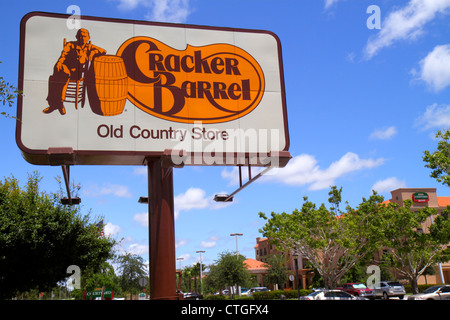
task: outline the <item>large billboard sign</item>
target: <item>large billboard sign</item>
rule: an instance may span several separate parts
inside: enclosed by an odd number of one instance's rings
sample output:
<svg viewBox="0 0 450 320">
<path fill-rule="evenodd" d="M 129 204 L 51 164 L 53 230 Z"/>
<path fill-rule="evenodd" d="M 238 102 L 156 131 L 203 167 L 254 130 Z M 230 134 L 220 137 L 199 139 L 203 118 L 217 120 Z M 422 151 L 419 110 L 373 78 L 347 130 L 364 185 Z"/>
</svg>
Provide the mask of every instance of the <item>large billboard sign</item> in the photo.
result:
<svg viewBox="0 0 450 320">
<path fill-rule="evenodd" d="M 211 27 L 112 19 L 81 16 L 79 29 L 68 28 L 69 15 L 33 12 L 23 17 L 21 24 L 19 86 L 24 95 L 18 99 L 17 142 L 27 162 L 43 165 L 78 164 L 118 164 L 141 165 L 147 157 L 170 156 L 173 163 L 184 165 L 230 165 L 243 164 L 283 166 L 289 157 L 289 142 L 280 41 L 276 35 L 267 31 Z"/>
</svg>

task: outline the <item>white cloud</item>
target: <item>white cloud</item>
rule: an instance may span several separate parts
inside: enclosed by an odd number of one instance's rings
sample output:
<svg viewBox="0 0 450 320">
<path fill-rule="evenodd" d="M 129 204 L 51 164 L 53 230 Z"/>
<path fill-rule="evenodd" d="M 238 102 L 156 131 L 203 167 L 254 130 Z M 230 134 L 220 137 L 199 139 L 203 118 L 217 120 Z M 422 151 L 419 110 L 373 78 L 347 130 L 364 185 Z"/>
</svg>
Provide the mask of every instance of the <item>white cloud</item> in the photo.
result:
<svg viewBox="0 0 450 320">
<path fill-rule="evenodd" d="M 390 127 L 382 129 L 378 129 L 371 133 L 370 137 L 368 138 L 372 139 L 381 140 L 386 140 L 391 139 L 396 133 L 397 135 L 397 130 L 395 126 L 390 126 Z"/>
<path fill-rule="evenodd" d="M 118 197 L 131 198 L 131 194 L 129 190 L 128 186 L 126 186 L 115 184 L 106 184 L 105 186 L 101 188 L 100 193 L 102 195 L 106 195 L 111 194 Z"/>
<path fill-rule="evenodd" d="M 112 0 L 118 3 L 118 9 L 127 11 L 128 10 L 133 10 L 139 8 L 143 8 L 146 13 L 144 15 L 146 19 L 154 21 L 169 22 L 173 22 L 178 23 L 185 22 L 191 11 L 189 0 Z"/>
<path fill-rule="evenodd" d="M 325 0 L 325 9 L 329 9 L 333 4 L 338 2 L 340 0 Z"/>
<path fill-rule="evenodd" d="M 183 253 L 185 254 L 182 254 L 176 257 L 178 258 L 176 259 L 181 258 L 182 258 L 181 261 L 177 261 L 177 265 L 182 265 L 182 269 L 183 268 L 183 264 L 186 264 L 192 257 L 192 255 L 188 253 Z"/>
<path fill-rule="evenodd" d="M 191 187 L 184 193 L 179 194 L 174 197 L 174 210 L 175 220 L 177 220 L 181 211 L 188 211 L 196 209 L 210 209 L 214 210 L 222 208 L 231 204 L 227 203 L 225 204 L 221 203 L 217 203 L 213 201 L 213 195 L 207 196 L 205 191 L 200 188 Z M 148 215 L 147 211 L 142 213 L 137 213 L 133 216 L 133 220 L 137 222 L 144 227 L 148 227 Z"/>
<path fill-rule="evenodd" d="M 205 191 L 200 188 L 191 187 L 184 193 L 177 195 L 174 199 L 175 215 L 175 219 L 177 219 L 179 215 L 180 211 L 187 211 L 195 209 L 210 209 L 214 210 L 226 207 L 231 203 L 216 203 L 213 199 L 213 195 L 207 196 Z"/>
<path fill-rule="evenodd" d="M 424 28 L 426 24 L 435 18 L 437 14 L 447 14 L 450 12 L 446 9 L 450 8 L 450 0 L 410 0 L 407 5 L 390 13 L 383 22 L 380 30 L 376 36 L 370 38 L 365 48 L 365 55 L 367 59 L 370 59 L 378 53 L 382 49 L 391 45 L 400 40 L 413 40 L 424 33 Z"/>
<path fill-rule="evenodd" d="M 445 45 L 439 45 L 434 48 L 424 59 L 420 61 L 420 79 L 426 82 L 430 88 L 436 91 L 436 92 L 441 90 L 450 85 L 450 44 Z"/>
<path fill-rule="evenodd" d="M 276 174 L 271 175 L 261 178 L 267 181 L 274 181 L 281 182 L 285 184 L 298 186 L 309 185 L 309 190 L 319 190 L 328 188 L 335 184 L 335 180 L 348 174 L 359 170 L 375 168 L 381 165 L 386 161 L 382 158 L 376 159 L 360 159 L 358 155 L 349 151 L 337 161 L 333 162 L 327 169 L 321 169 L 316 159 L 312 156 L 307 154 L 303 154 L 295 157 L 283 168 L 278 169 Z"/>
<path fill-rule="evenodd" d="M 386 179 L 377 181 L 372 187 L 371 189 L 376 191 L 379 193 L 387 192 L 400 188 L 405 188 L 406 186 L 406 182 L 395 177 L 391 177 Z"/>
<path fill-rule="evenodd" d="M 104 228 L 104 232 L 106 236 L 114 236 L 118 234 L 122 229 L 120 226 L 112 224 L 113 223 L 109 222 L 105 224 Z"/>
<path fill-rule="evenodd" d="M 238 185 L 239 183 L 239 168 L 236 166 L 230 170 L 226 168 L 222 170 L 221 175 L 222 179 L 229 180 L 229 185 L 231 186 Z M 242 183 L 244 183 L 248 181 L 249 177 L 248 168 L 245 166 L 241 167 Z M 253 167 L 255 168 L 251 168 L 251 173 L 252 177 L 256 176 L 259 173 L 264 170 L 264 168 L 258 167 Z"/>
<path fill-rule="evenodd" d="M 206 193 L 203 189 L 191 187 L 184 193 L 177 195 L 174 199 L 175 213 L 176 219 L 178 216 L 180 211 L 188 211 L 194 209 L 203 209 L 208 207 L 209 203 L 208 199 L 206 197 Z"/>
<path fill-rule="evenodd" d="M 213 236 L 209 238 L 208 241 L 201 241 L 200 246 L 203 248 L 214 248 L 216 245 L 219 238 Z"/>
<path fill-rule="evenodd" d="M 119 4 L 118 3 L 118 8 L 121 10 L 131 10 L 136 8 L 141 2 L 145 2 L 146 1 L 138 0 L 118 0 Z"/>
<path fill-rule="evenodd" d="M 129 190 L 128 186 L 107 183 L 102 186 L 104 187 L 99 188 L 98 185 L 93 185 L 83 190 L 83 195 L 90 197 L 99 197 L 105 195 L 113 195 L 117 197 L 128 198 L 132 196 Z"/>
<path fill-rule="evenodd" d="M 148 245 L 144 245 L 136 243 L 129 245 L 127 252 L 132 254 L 139 255 L 145 254 L 149 253 L 149 249 Z"/>
<path fill-rule="evenodd" d="M 160 0 L 158 1 L 154 1 L 154 6 L 152 12 L 146 17 L 150 20 L 153 20 L 167 22 L 185 22 L 188 16 L 191 12 L 189 6 L 189 0 Z"/>
<path fill-rule="evenodd" d="M 181 247 L 187 244 L 188 242 L 188 240 L 184 239 L 180 239 L 182 240 L 177 240 L 175 246 L 177 248 Z"/>
<path fill-rule="evenodd" d="M 140 225 L 144 227 L 148 227 L 148 213 L 146 212 L 142 213 L 138 213 L 133 216 L 133 220 L 138 222 Z"/>
<path fill-rule="evenodd" d="M 133 170 L 133 175 L 147 175 L 148 171 L 147 167 L 145 166 L 141 166 L 139 167 L 135 167 Z"/>
<path fill-rule="evenodd" d="M 425 130 L 437 128 L 438 129 L 445 129 L 450 127 L 450 105 L 439 105 L 435 103 L 427 107 L 423 115 L 417 118 L 415 122 L 415 125 L 420 127 Z"/>
</svg>

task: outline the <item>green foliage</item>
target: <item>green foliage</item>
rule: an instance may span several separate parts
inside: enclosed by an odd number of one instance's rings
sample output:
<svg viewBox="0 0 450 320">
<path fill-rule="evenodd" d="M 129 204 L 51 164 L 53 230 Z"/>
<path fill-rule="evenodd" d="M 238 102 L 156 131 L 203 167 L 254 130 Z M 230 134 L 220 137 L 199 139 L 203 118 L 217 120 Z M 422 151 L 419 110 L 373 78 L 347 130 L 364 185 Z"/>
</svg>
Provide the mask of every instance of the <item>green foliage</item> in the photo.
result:
<svg viewBox="0 0 450 320">
<path fill-rule="evenodd" d="M 209 295 L 205 297 L 204 300 L 227 300 L 228 298 L 228 296 L 224 295 Z"/>
<path fill-rule="evenodd" d="M 0 182 L 0 299 L 10 298 L 18 291 L 22 292 L 37 288 L 42 291 L 55 287 L 57 282 L 64 280 L 69 275 L 65 272 L 70 265 L 77 265 L 82 270 L 90 269 L 98 271 L 102 263 L 110 257 L 115 242 L 112 238 L 98 236 L 98 228 L 90 221 L 90 215 L 81 215 L 79 206 L 68 207 L 59 204 L 59 197 L 55 194 L 48 194 L 39 190 L 41 178 L 37 172 L 29 176 L 26 186 L 21 190 L 18 180 L 13 177 L 7 178 Z"/>
<path fill-rule="evenodd" d="M 260 231 L 264 236 L 270 238 L 279 250 L 301 255 L 308 260 L 313 267 L 322 277 L 325 287 L 332 288 L 336 286 L 339 281 L 354 265 L 368 254 L 374 247 L 376 240 L 368 231 L 367 227 L 374 219 L 372 211 L 363 210 L 363 205 L 357 211 L 347 207 L 347 213 L 336 216 L 337 212 L 342 213 L 339 209 L 342 188 L 331 187 L 329 202 L 332 204 L 332 210 L 327 209 L 323 203 L 319 208 L 305 197 L 301 210 L 295 209 L 292 214 L 282 213 L 272 213 L 269 220 L 264 213 L 260 213 L 260 217 L 267 220 L 266 224 Z M 382 201 L 382 197 L 375 194 L 362 204 L 367 207 L 372 207 Z"/>
<path fill-rule="evenodd" d="M 446 186 L 450 186 L 450 146 L 449 142 L 450 134 L 450 129 L 443 132 L 439 130 L 436 135 L 436 138 L 441 139 L 438 143 L 437 150 L 432 153 L 428 151 L 424 151 L 423 161 L 427 163 L 425 167 L 432 169 L 430 176 Z"/>
<path fill-rule="evenodd" d="M 21 92 L 15 87 L 8 82 L 3 79 L 3 77 L 0 77 L 0 101 L 4 107 L 6 104 L 8 107 L 12 107 L 14 103 L 15 98 L 21 94 Z M 3 111 L 0 114 L 8 117 L 12 117 L 10 115 Z"/>
<path fill-rule="evenodd" d="M 447 214 L 450 210 L 450 208 L 446 208 L 443 215 L 437 215 L 436 209 L 428 207 L 415 211 L 411 210 L 412 200 L 406 200 L 403 206 L 393 203 L 380 207 L 378 213 L 380 224 L 380 229 L 384 236 L 380 240 L 380 245 L 389 249 L 383 255 L 382 259 L 397 271 L 402 276 L 410 281 L 414 293 L 418 293 L 417 284 L 418 279 L 426 271 L 428 267 L 439 262 L 444 262 L 450 260 L 450 250 L 444 247 L 450 242 L 450 221 Z M 422 230 L 422 226 L 429 216 L 435 216 L 428 232 Z"/>
<path fill-rule="evenodd" d="M 286 259 L 284 255 L 280 254 L 273 254 L 269 256 L 267 263 L 268 265 L 267 275 L 265 279 L 266 283 L 278 284 L 283 287 L 288 278 L 288 269 Z"/>
<path fill-rule="evenodd" d="M 132 293 L 136 293 L 141 291 L 142 287 L 138 280 L 144 278 L 148 279 L 145 265 L 142 257 L 134 254 L 129 253 L 125 253 L 117 258 L 117 262 L 120 264 L 118 268 L 120 273 L 119 278 L 120 287 L 125 291 Z"/>
<path fill-rule="evenodd" d="M 244 263 L 245 257 L 241 255 L 236 256 L 235 253 L 225 251 L 219 255 L 219 259 L 217 260 L 215 265 L 210 266 L 210 271 L 208 276 L 205 281 L 207 286 L 218 289 L 236 285 L 245 286 L 250 281 L 250 277 L 245 267 Z"/>
<path fill-rule="evenodd" d="M 296 299 L 298 298 L 298 294 L 297 290 L 277 290 L 273 291 L 255 292 L 252 295 L 254 300 L 280 300 L 282 295 L 283 295 L 288 299 Z M 304 296 L 310 294 L 313 290 L 301 289 L 300 290 L 300 296 Z"/>
<path fill-rule="evenodd" d="M 186 292 L 200 292 L 200 263 L 197 263 L 192 266 L 183 268 L 182 272 L 182 276 L 181 291 Z M 206 270 L 206 265 L 202 264 L 202 271 Z M 204 291 L 205 289 L 205 283 L 203 283 Z"/>
<path fill-rule="evenodd" d="M 332 288 L 343 279 L 363 279 L 368 276 L 360 266 L 364 262 L 368 263 L 375 253 L 385 250 L 381 258 L 375 262 L 382 266 L 386 276 L 387 272 L 386 266 L 394 269 L 401 277 L 409 280 L 415 293 L 417 290 L 417 280 L 432 265 L 450 260 L 450 249 L 446 247 L 450 241 L 450 206 L 438 216 L 435 208 L 425 207 L 418 210 L 412 208 L 412 200 L 406 200 L 402 207 L 395 203 L 384 204 L 383 197 L 374 192 L 370 198 L 364 199 L 356 209 L 346 207 L 346 212 L 337 217 L 333 212 L 338 211 L 342 190 L 332 186 L 329 201 L 333 206 L 330 211 L 323 204 L 318 208 L 306 198 L 301 210 L 294 210 L 292 214 L 281 213 L 281 214 L 272 213 L 270 220 L 262 212 L 260 216 L 268 221 L 260 232 L 284 251 L 302 254 L 321 279 L 314 279 L 315 283 L 323 282 L 323 287 Z M 433 222 L 428 230 L 422 230 L 422 225 L 433 216 Z"/>
</svg>

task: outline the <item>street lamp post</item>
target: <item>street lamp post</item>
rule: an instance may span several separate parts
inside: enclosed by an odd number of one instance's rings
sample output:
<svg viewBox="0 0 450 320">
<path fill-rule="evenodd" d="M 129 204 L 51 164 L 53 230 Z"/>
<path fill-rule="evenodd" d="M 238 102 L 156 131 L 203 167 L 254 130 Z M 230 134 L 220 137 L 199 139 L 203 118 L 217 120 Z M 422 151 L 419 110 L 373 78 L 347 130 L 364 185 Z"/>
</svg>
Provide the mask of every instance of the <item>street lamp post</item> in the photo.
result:
<svg viewBox="0 0 450 320">
<path fill-rule="evenodd" d="M 200 253 L 200 276 L 201 292 L 200 292 L 203 296 L 203 292 L 202 277 L 202 253 L 206 253 L 205 252 L 204 250 L 198 250 L 200 251 L 196 251 L 196 253 Z"/>
<path fill-rule="evenodd" d="M 237 257 L 239 256 L 238 247 L 238 236 L 243 236 L 243 234 L 241 233 L 233 233 L 229 235 L 231 236 L 235 236 L 236 238 L 236 253 Z"/>
<path fill-rule="evenodd" d="M 179 261 L 179 268 L 181 272 L 181 261 L 185 259 L 182 257 L 178 258 L 175 259 Z"/>
<path fill-rule="evenodd" d="M 233 233 L 229 235 L 231 236 L 235 236 L 236 238 L 236 256 L 239 261 L 238 241 L 238 236 L 243 236 L 243 234 L 241 233 Z M 238 290 L 238 294 L 240 297 L 241 293 L 240 290 L 240 286 L 238 287 L 236 283 L 236 290 Z"/>
</svg>

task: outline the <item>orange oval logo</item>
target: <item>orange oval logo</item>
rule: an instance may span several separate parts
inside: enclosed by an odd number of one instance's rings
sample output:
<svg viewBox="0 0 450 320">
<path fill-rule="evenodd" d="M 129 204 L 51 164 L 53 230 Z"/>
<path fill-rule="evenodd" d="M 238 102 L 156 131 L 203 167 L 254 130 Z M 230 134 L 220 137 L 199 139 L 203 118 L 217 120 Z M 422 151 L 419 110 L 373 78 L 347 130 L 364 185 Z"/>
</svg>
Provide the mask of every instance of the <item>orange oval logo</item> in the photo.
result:
<svg viewBox="0 0 450 320">
<path fill-rule="evenodd" d="M 220 123 L 230 121 L 245 116 L 256 108 L 261 100 L 264 93 L 264 75 L 261 68 L 255 59 L 245 51 L 235 46 L 228 44 L 214 44 L 198 47 L 188 45 L 185 50 L 176 50 L 153 38 L 140 36 L 132 38 L 123 43 L 116 54 L 123 59 L 128 77 L 128 99 L 137 107 L 153 116 L 175 122 L 192 123 L 199 121 L 206 123 Z"/>
</svg>

